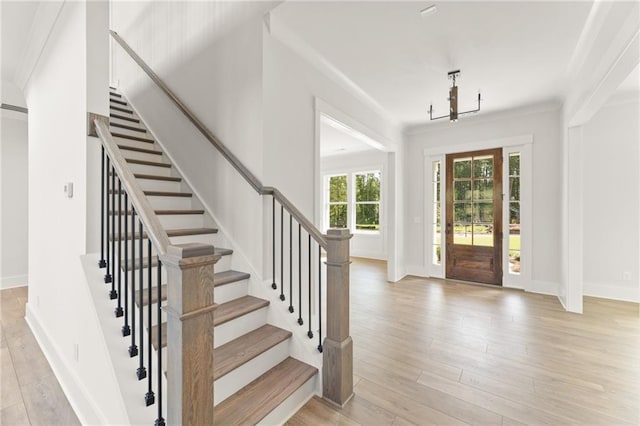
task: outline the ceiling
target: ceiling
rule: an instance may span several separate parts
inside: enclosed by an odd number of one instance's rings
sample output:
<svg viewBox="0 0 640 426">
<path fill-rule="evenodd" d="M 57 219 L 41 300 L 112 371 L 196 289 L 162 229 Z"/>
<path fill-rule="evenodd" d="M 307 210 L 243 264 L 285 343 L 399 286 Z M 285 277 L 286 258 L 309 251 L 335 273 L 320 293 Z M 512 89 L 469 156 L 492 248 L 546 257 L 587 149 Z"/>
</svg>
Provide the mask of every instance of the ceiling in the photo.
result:
<svg viewBox="0 0 640 426">
<path fill-rule="evenodd" d="M 3 1 L 0 3 L 1 11 L 1 77 L 3 81 L 15 82 L 16 72 L 22 61 L 31 30 L 32 25 L 40 2 L 30 1 Z"/>
<path fill-rule="evenodd" d="M 635 67 L 635 68 L 620 85 L 617 90 L 617 94 L 622 94 L 636 92 L 640 92 L 640 64 Z"/>
<path fill-rule="evenodd" d="M 386 110 L 391 117 L 404 124 L 425 123 L 429 104 L 433 102 L 435 116 L 448 114 L 448 71 L 460 69 L 459 85 L 459 111 L 476 109 L 478 90 L 483 94 L 482 111 L 497 111 L 550 101 L 561 101 L 571 77 L 568 72 L 570 60 L 591 8 L 592 1 L 546 2 L 457 2 L 416 2 L 383 1 L 379 2 L 285 2 L 273 11 L 281 22 L 308 46 L 338 69 Z M 419 10 L 436 3 L 437 13 L 422 17 Z"/>
<path fill-rule="evenodd" d="M 322 158 L 376 150 L 373 146 L 372 148 L 370 139 L 361 133 L 348 127 L 343 124 L 323 115 L 321 118 L 320 136 L 321 134 L 320 145 L 320 155 Z"/>
</svg>

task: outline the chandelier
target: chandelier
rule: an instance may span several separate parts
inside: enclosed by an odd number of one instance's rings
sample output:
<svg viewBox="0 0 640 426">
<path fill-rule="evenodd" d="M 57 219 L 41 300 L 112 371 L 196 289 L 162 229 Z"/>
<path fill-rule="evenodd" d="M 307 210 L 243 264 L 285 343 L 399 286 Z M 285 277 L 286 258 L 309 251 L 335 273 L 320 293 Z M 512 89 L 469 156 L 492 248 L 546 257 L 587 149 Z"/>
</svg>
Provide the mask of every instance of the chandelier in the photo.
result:
<svg viewBox="0 0 640 426">
<path fill-rule="evenodd" d="M 457 121 L 458 117 L 465 114 L 471 113 L 475 113 L 480 111 L 481 94 L 479 92 L 477 97 L 478 105 L 477 109 L 462 112 L 458 112 L 458 86 L 456 86 L 456 77 L 460 74 L 460 70 L 457 70 L 448 72 L 448 78 L 452 81 L 452 85 L 449 92 L 449 96 L 450 110 L 448 115 L 437 117 L 433 117 L 433 107 L 431 103 L 429 111 L 430 120 L 435 120 L 449 117 L 448 118 L 453 122 Z"/>
</svg>

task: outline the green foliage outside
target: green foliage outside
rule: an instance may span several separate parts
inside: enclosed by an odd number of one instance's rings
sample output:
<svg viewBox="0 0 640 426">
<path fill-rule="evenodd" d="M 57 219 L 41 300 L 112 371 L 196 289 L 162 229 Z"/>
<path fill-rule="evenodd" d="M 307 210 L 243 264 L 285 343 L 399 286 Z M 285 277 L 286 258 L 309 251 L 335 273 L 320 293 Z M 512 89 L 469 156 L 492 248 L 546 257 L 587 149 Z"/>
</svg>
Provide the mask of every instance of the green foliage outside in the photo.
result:
<svg viewBox="0 0 640 426">
<path fill-rule="evenodd" d="M 379 230 L 380 226 L 379 220 L 380 214 L 380 172 L 373 172 L 369 173 L 355 174 L 355 199 L 356 203 L 355 207 L 356 229 L 361 230 Z M 331 176 L 329 182 L 329 224 L 331 228 L 347 228 L 349 223 L 348 218 L 348 179 L 347 175 Z"/>
</svg>

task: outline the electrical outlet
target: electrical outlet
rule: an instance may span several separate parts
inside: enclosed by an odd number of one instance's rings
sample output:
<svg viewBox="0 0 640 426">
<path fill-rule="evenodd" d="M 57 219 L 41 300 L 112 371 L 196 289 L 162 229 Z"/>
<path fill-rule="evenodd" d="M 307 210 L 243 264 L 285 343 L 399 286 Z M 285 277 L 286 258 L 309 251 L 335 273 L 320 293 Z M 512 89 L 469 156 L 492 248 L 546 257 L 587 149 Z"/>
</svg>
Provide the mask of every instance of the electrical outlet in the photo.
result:
<svg viewBox="0 0 640 426">
<path fill-rule="evenodd" d="M 631 273 L 629 272 L 623 272 L 622 276 L 622 280 L 625 281 L 631 281 Z"/>
</svg>

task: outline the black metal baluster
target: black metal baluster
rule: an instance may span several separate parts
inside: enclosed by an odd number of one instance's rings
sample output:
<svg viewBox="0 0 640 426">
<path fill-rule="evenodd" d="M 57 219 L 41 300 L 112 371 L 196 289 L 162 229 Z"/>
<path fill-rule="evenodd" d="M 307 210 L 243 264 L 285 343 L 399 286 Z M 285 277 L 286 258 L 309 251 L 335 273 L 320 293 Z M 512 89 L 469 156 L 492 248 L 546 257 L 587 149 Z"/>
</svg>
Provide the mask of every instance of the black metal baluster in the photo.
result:
<svg viewBox="0 0 640 426">
<path fill-rule="evenodd" d="M 108 215 L 110 210 L 109 203 L 109 194 L 110 190 L 109 179 L 107 175 L 106 182 L 106 230 L 106 268 L 104 280 L 105 283 L 109 283 L 112 281 L 112 277 L 110 273 L 110 269 L 108 263 L 109 259 L 110 245 L 110 238 L 112 237 L 110 234 L 109 219 Z M 110 169 L 110 161 L 107 155 L 106 164 L 107 174 Z"/>
<path fill-rule="evenodd" d="M 283 256 L 283 219 L 284 209 L 282 203 L 281 206 L 281 215 L 280 228 L 281 240 L 280 249 L 281 253 L 280 260 L 281 258 L 280 267 L 280 273 L 281 277 L 280 284 L 280 289 L 281 293 L 280 296 L 280 300 L 284 301 L 285 299 L 283 287 L 284 283 L 284 278 L 283 280 L 284 275 L 283 262 L 284 257 Z"/>
<path fill-rule="evenodd" d="M 312 274 L 312 253 L 311 236 L 309 233 L 308 238 L 308 332 L 307 334 L 310 339 L 313 338 L 312 325 L 312 321 L 311 317 L 312 313 L 312 280 L 311 282 Z"/>
<path fill-rule="evenodd" d="M 118 225 L 117 229 L 118 236 L 118 245 L 117 254 L 118 260 L 117 281 L 118 285 L 117 296 L 117 306 L 115 310 L 115 316 L 119 317 L 123 316 L 122 300 L 122 242 L 123 238 L 122 231 L 122 186 L 121 181 L 118 177 Z M 126 270 L 125 273 L 126 276 Z"/>
<path fill-rule="evenodd" d="M 298 260 L 299 284 L 298 288 L 299 298 L 299 303 L 298 307 L 299 313 L 298 324 L 303 326 L 302 311 L 301 300 L 302 294 L 301 287 L 302 289 L 301 277 L 302 273 L 301 272 L 301 255 L 302 257 L 301 248 L 301 226 L 299 222 L 298 227 Z"/>
<path fill-rule="evenodd" d="M 148 247 L 147 251 L 148 257 L 148 277 L 147 282 L 148 286 L 147 290 L 148 298 L 148 302 L 147 306 L 148 310 L 148 320 L 147 324 L 148 330 L 148 341 L 147 345 L 148 349 L 148 391 L 145 396 L 145 400 L 146 406 L 153 405 L 155 397 L 152 388 L 152 356 L 153 358 L 152 349 L 152 329 L 151 331 L 152 319 L 152 244 L 150 239 L 148 239 Z M 159 299 L 157 303 L 161 303 Z M 158 289 L 160 285 L 158 282 Z M 159 346 L 158 351 L 161 349 Z M 159 317 L 158 321 L 160 321 Z"/>
<path fill-rule="evenodd" d="M 144 360 L 144 342 L 143 335 L 144 321 L 143 314 L 144 312 L 142 304 L 143 288 L 143 275 L 144 271 L 143 258 L 143 225 L 141 220 L 139 220 L 139 260 L 138 258 L 139 266 L 139 290 L 137 295 L 139 302 L 138 310 L 139 316 L 139 366 L 136 373 L 139 381 L 146 377 L 146 371 L 143 364 Z"/>
<path fill-rule="evenodd" d="M 290 303 L 288 309 L 290 313 L 294 312 L 293 302 L 292 285 L 292 216 L 293 215 L 289 214 L 290 221 L 289 222 L 289 256 L 290 282 L 289 291 L 290 289 L 289 298 Z"/>
<path fill-rule="evenodd" d="M 132 255 L 131 264 L 131 338 L 131 344 L 129 348 L 129 353 L 130 357 L 134 357 L 138 355 L 138 349 L 135 342 L 136 331 L 135 302 L 136 298 L 135 289 L 135 249 L 135 220 L 136 212 L 132 203 L 131 214 L 131 257 Z"/>
<path fill-rule="evenodd" d="M 130 335 L 131 331 L 129 326 L 129 322 L 128 318 L 129 316 L 128 293 L 129 295 L 128 278 L 129 265 L 128 250 L 129 235 L 128 230 L 128 222 L 127 218 L 128 212 L 128 195 L 129 194 L 125 193 L 124 204 L 125 213 L 124 224 L 124 242 L 125 240 L 124 249 L 124 324 L 122 328 L 122 333 L 123 337 Z M 132 298 L 133 301 L 133 295 Z"/>
<path fill-rule="evenodd" d="M 111 231 L 116 239 L 115 228 L 115 194 L 116 190 L 115 181 L 115 170 L 112 166 L 111 171 Z M 115 289 L 115 263 L 116 242 L 114 238 L 111 245 L 111 279 L 111 284 L 110 299 L 112 300 L 117 298 L 117 293 Z M 118 234 L 117 238 L 121 237 Z"/>
<path fill-rule="evenodd" d="M 272 289 L 277 289 L 277 285 L 275 281 L 276 273 L 276 262 L 275 258 L 276 254 L 275 252 L 276 248 L 275 235 L 275 194 L 272 198 L 272 264 L 273 274 Z"/>
<path fill-rule="evenodd" d="M 157 279 L 158 290 L 157 291 L 158 296 L 157 311 L 158 322 L 157 331 L 157 340 L 158 344 L 157 357 L 158 362 L 157 371 L 158 393 L 158 417 L 155 422 L 155 426 L 164 426 L 165 422 L 162 413 L 162 327 L 161 308 L 162 294 L 161 290 L 162 284 L 162 274 L 161 272 L 162 264 L 159 257 L 157 259 L 158 266 Z"/>
<path fill-rule="evenodd" d="M 322 252 L 322 246 L 318 243 L 318 270 L 319 268 L 318 274 L 319 278 L 318 285 L 318 316 L 319 330 L 318 335 L 319 339 L 319 343 L 317 348 L 320 353 L 323 349 L 322 344 L 322 298 L 321 294 L 322 272 L 321 274 L 322 266 L 321 256 Z"/>
<path fill-rule="evenodd" d="M 104 252 L 105 246 L 105 216 L 109 213 L 105 209 L 105 175 L 106 171 L 105 166 L 105 155 L 104 145 L 101 148 L 101 255 L 99 263 L 99 268 L 105 268 L 107 264 L 105 260 Z"/>
</svg>

